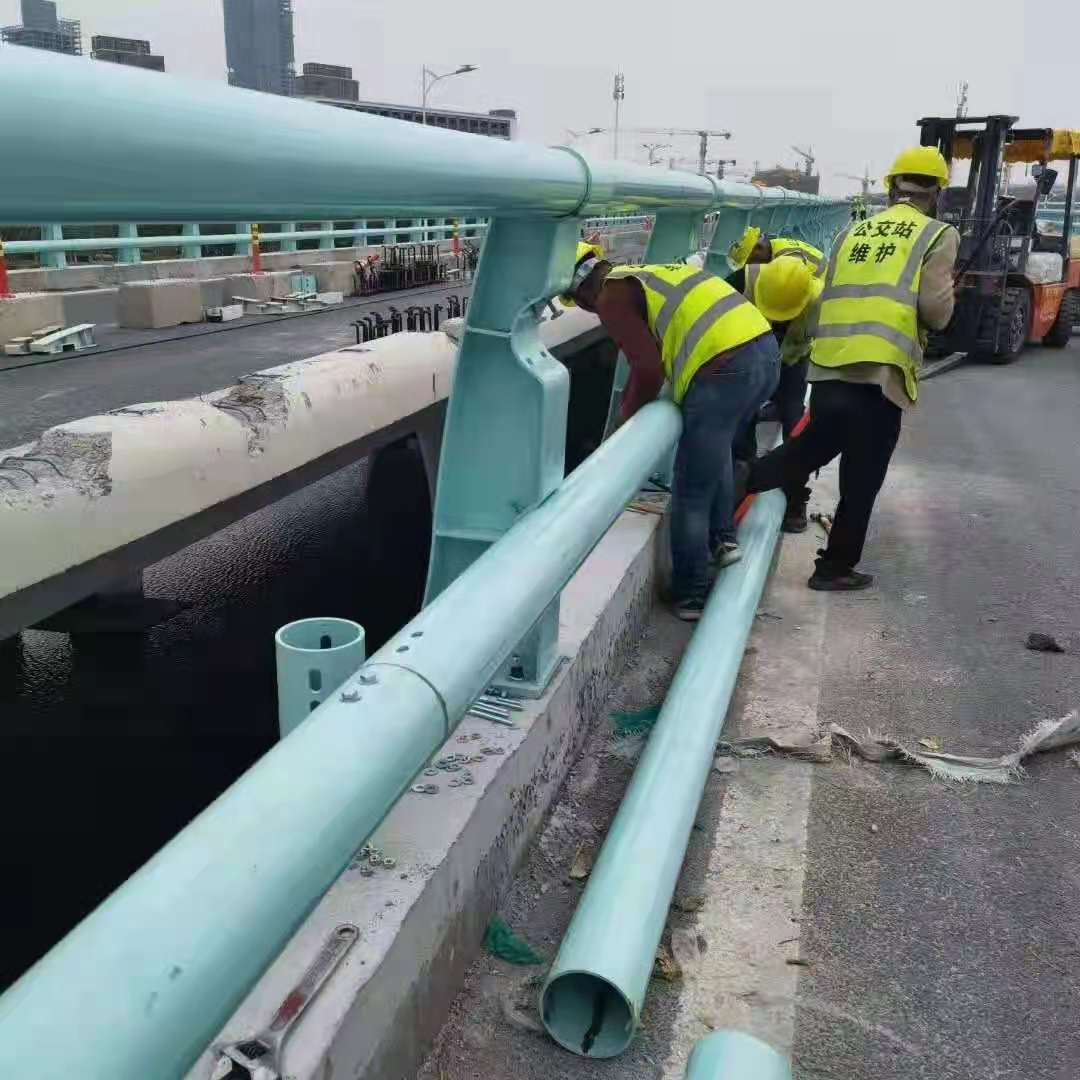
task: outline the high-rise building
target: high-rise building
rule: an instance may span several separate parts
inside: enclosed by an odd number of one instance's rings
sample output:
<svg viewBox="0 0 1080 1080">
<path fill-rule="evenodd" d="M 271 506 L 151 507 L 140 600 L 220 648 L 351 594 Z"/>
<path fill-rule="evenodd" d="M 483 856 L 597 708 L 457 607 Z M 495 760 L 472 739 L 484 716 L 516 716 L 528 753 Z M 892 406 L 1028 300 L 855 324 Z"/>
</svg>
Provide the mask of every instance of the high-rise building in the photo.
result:
<svg viewBox="0 0 1080 1080">
<path fill-rule="evenodd" d="M 517 112 L 512 109 L 500 109 L 490 110 L 486 113 L 476 113 L 428 106 L 426 113 L 426 125 L 430 126 L 509 140 L 515 137 L 517 122 Z M 416 105 L 400 105 L 383 102 L 345 100 L 319 95 L 306 95 L 319 102 L 341 108 L 370 113 L 394 119 L 417 123 L 424 123 L 421 107 Z"/>
<path fill-rule="evenodd" d="M 165 64 L 163 55 L 153 54 L 148 40 L 95 35 L 91 38 L 92 54 L 94 59 L 152 70 L 165 71 Z"/>
<path fill-rule="evenodd" d="M 352 78 L 352 69 L 348 67 L 307 62 L 303 66 L 303 73 L 294 79 L 294 92 L 296 96 L 314 98 L 324 100 L 357 102 L 359 98 L 358 82 Z"/>
<path fill-rule="evenodd" d="M 21 12 L 23 21 L 21 25 L 4 27 L 0 32 L 0 39 L 7 43 L 73 55 L 82 55 L 80 21 L 58 18 L 56 3 L 51 0 L 21 0 Z"/>
<path fill-rule="evenodd" d="M 294 58 L 293 13 L 291 0 L 223 0 L 224 21 L 228 78 L 231 85 L 266 92 L 287 95 L 293 94 Z"/>
</svg>

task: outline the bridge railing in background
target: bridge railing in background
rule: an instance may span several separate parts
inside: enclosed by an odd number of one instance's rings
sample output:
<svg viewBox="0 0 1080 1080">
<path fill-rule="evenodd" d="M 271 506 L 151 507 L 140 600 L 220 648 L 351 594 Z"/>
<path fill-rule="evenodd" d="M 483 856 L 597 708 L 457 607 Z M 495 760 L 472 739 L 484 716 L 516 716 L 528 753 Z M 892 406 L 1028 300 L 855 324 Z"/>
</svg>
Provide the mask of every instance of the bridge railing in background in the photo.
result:
<svg viewBox="0 0 1080 1080">
<path fill-rule="evenodd" d="M 117 252 L 117 262 L 129 264 L 141 262 L 145 252 L 154 251 L 158 260 L 198 259 L 250 254 L 251 226 L 246 224 L 211 225 L 204 222 L 185 225 L 182 232 L 140 234 L 138 224 L 126 223 L 111 226 L 116 235 L 83 237 L 65 236 L 63 223 L 42 225 L 39 238 L 5 240 L 7 256 L 36 256 L 41 268 L 62 269 L 68 265 L 68 255 Z M 261 223 L 260 237 L 264 252 L 302 250 L 300 245 L 326 250 L 341 246 L 392 246 L 452 239 L 468 240 L 482 237 L 488 226 L 486 219 L 409 219 L 377 221 L 355 221 L 346 227 L 334 222 L 310 223 Z M 647 216 L 625 214 L 591 218 L 582 222 L 582 229 L 615 232 L 646 226 L 651 219 Z M 16 234 L 27 229 L 0 228 L 0 234 Z M 204 254 L 222 247 L 232 249 L 218 255 Z"/>
<path fill-rule="evenodd" d="M 649 405 L 569 477 L 563 477 L 568 374 L 539 343 L 537 309 L 569 284 L 582 220 L 593 214 L 654 214 L 646 261 L 679 260 L 692 249 L 707 212 L 717 216 L 707 265 L 722 266 L 726 246 L 750 222 L 826 245 L 848 216 L 847 203 L 616 162 L 591 162 L 575 150 L 486 140 L 367 115 L 11 47 L 0 68 L 6 143 L 19 148 L 0 171 L 0 220 L 16 223 L 65 222 L 333 221 L 474 216 L 490 221 L 459 354 L 443 440 L 427 606 L 358 671 L 345 694 L 333 696 L 172 840 L 0 998 L 0 1076 L 98 1076 L 119 1080 L 180 1076 L 207 1044 L 477 696 L 494 678 L 539 693 L 557 659 L 558 593 L 656 463 L 677 441 L 682 419 L 670 401 Z"/>
</svg>

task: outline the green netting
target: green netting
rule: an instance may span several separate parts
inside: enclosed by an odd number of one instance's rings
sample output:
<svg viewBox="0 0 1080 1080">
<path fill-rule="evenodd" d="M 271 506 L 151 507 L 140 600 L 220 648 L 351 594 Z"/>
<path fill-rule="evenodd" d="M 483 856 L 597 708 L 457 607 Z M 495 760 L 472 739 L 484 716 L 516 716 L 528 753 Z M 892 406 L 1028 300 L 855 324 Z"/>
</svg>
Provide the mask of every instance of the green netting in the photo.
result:
<svg viewBox="0 0 1080 1080">
<path fill-rule="evenodd" d="M 494 915 L 489 925 L 484 940 L 484 946 L 490 953 L 507 962 L 519 965 L 536 965 L 544 963 L 543 958 L 536 953 L 528 943 L 514 933 L 505 921 Z"/>
<path fill-rule="evenodd" d="M 614 730 L 616 735 L 623 736 L 649 732 L 656 723 L 661 709 L 661 705 L 654 705 L 636 712 L 614 712 L 611 717 Z"/>
</svg>

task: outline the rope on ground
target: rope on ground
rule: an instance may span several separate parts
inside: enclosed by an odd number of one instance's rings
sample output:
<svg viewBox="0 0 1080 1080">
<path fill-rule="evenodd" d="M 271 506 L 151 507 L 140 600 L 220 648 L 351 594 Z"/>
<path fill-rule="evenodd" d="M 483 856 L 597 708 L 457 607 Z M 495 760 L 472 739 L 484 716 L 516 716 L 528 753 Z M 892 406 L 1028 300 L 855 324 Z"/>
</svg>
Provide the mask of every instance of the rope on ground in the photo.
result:
<svg viewBox="0 0 1080 1080">
<path fill-rule="evenodd" d="M 815 741 L 806 743 L 789 743 L 766 736 L 745 738 L 718 744 L 718 753 L 741 757 L 758 757 L 771 752 L 792 756 L 817 763 L 829 763 L 837 753 L 853 755 L 863 760 L 876 763 L 897 760 L 925 769 L 936 779 L 963 783 L 967 782 L 1008 784 L 1018 782 L 1027 775 L 1022 763 L 1027 757 L 1080 743 L 1080 714 L 1075 709 L 1062 718 L 1044 720 L 1021 738 L 1015 750 L 991 757 L 951 754 L 907 745 L 897 737 L 870 733 L 860 740 L 838 725 L 830 725 L 827 734 Z M 1075 751 L 1069 756 L 1072 763 L 1080 768 L 1080 752 Z M 921 747 L 937 745 L 934 739 L 918 740 Z"/>
</svg>

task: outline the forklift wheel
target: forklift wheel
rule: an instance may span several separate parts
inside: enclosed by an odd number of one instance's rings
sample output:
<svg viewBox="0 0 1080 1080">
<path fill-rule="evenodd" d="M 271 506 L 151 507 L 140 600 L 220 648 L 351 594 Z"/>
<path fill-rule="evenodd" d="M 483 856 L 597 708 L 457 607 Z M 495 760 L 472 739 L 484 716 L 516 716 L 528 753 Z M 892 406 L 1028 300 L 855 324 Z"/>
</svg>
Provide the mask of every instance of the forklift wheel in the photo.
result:
<svg viewBox="0 0 1080 1080">
<path fill-rule="evenodd" d="M 995 364 L 1007 364 L 1017 359 L 1025 347 L 1030 319 L 1031 304 L 1029 291 L 1025 288 L 1010 288 L 1006 292 L 1000 318 L 1000 331 L 997 351 L 987 355 L 986 359 Z"/>
<path fill-rule="evenodd" d="M 1068 345 L 1071 340 L 1074 326 L 1080 323 L 1080 291 L 1071 290 L 1063 294 L 1056 319 L 1042 340 L 1045 347 L 1062 348 Z"/>
</svg>

